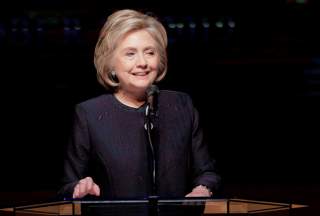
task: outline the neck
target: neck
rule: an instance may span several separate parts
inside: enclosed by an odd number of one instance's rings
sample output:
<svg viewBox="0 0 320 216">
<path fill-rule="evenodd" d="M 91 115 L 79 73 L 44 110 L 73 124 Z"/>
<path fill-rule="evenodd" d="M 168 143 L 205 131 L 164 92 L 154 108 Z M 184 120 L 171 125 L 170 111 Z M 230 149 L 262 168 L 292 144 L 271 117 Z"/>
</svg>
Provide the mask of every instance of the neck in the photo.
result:
<svg viewBox="0 0 320 216">
<path fill-rule="evenodd" d="M 115 97 L 122 103 L 130 107 L 137 108 L 141 107 L 145 102 L 146 98 L 145 94 L 136 94 L 138 95 L 127 93 L 128 92 L 118 91 L 114 93 Z"/>
</svg>

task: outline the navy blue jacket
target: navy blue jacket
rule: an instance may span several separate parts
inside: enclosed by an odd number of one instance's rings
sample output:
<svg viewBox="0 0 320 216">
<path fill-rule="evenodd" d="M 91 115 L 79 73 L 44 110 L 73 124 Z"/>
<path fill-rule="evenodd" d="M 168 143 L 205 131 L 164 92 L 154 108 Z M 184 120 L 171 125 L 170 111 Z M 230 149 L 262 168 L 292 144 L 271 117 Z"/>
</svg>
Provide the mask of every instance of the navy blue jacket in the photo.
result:
<svg viewBox="0 0 320 216">
<path fill-rule="evenodd" d="M 102 199 L 120 199 L 143 198 L 150 195 L 152 183 L 150 168 L 150 155 L 146 133 L 144 126 L 146 105 L 136 108 L 129 107 L 121 103 L 111 94 L 105 94 L 76 105 L 73 131 L 66 154 L 63 183 L 60 193 L 66 196 L 72 196 L 73 189 L 79 180 L 89 175 L 100 186 Z M 198 114 L 187 94 L 179 92 L 163 90 L 159 92 L 157 111 L 154 121 L 154 131 L 153 138 L 156 149 L 157 171 L 157 194 L 164 198 L 174 198 L 183 197 L 197 185 L 203 184 L 215 191 L 219 181 L 219 177 L 216 173 L 213 161 L 210 157 L 207 147 L 203 141 L 203 135 L 200 127 Z"/>
</svg>

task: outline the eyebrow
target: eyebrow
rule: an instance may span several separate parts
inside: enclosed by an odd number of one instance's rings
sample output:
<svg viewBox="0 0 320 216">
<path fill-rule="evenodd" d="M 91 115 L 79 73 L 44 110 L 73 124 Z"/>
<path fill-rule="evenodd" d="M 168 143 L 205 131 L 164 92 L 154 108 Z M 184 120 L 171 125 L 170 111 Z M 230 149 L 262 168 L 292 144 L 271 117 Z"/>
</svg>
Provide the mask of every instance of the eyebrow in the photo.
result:
<svg viewBox="0 0 320 216">
<path fill-rule="evenodd" d="M 124 51 L 131 50 L 137 50 L 137 48 L 135 47 L 126 47 L 122 50 Z M 147 50 L 151 49 L 155 50 L 157 49 L 153 46 L 148 46 L 146 47 L 142 50 Z"/>
</svg>

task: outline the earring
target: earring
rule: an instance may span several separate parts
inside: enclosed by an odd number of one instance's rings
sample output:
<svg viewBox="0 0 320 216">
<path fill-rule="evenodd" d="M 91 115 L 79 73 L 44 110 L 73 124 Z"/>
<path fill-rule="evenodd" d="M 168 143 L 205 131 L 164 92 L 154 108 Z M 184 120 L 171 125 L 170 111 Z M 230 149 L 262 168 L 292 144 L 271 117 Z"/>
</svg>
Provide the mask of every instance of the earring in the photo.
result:
<svg viewBox="0 0 320 216">
<path fill-rule="evenodd" d="M 118 82 L 117 75 L 116 77 L 116 73 L 113 69 L 113 71 L 110 72 L 112 73 L 110 73 L 112 81 L 117 82 Z"/>
<path fill-rule="evenodd" d="M 114 78 L 116 77 L 116 72 L 115 71 L 111 71 L 111 75 L 113 79 Z"/>
</svg>

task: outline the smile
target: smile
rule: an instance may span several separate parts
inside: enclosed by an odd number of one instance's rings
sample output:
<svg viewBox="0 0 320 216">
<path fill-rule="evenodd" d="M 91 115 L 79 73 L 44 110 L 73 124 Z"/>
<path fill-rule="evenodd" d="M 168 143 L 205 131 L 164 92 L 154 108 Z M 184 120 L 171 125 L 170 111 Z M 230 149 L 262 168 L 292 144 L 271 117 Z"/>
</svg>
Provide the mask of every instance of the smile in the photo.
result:
<svg viewBox="0 0 320 216">
<path fill-rule="evenodd" d="M 137 76 L 145 76 L 149 74 L 149 72 L 135 72 L 133 73 L 132 74 L 132 75 Z"/>
</svg>

